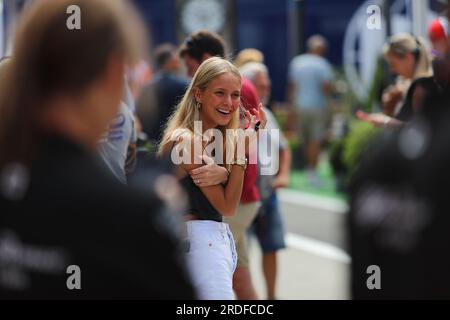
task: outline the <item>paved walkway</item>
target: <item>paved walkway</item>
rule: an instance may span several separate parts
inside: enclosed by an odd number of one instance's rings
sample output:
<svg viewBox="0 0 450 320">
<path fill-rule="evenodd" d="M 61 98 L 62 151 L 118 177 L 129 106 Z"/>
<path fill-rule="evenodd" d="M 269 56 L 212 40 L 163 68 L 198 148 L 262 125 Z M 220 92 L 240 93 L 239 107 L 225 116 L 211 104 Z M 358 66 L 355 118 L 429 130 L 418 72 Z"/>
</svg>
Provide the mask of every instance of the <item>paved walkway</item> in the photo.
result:
<svg viewBox="0 0 450 320">
<path fill-rule="evenodd" d="M 350 258 L 344 249 L 343 240 L 345 233 L 344 221 L 346 213 L 346 205 L 343 201 L 327 198 L 320 198 L 303 193 L 299 193 L 291 190 L 282 190 L 280 196 L 282 210 L 284 215 L 287 232 L 287 242 L 288 248 L 280 252 L 279 259 L 278 299 L 298 300 L 309 299 L 341 300 L 349 298 L 349 274 Z M 255 239 L 250 244 L 250 265 L 255 286 L 261 298 L 265 298 L 265 288 L 261 266 L 261 253 Z"/>
</svg>

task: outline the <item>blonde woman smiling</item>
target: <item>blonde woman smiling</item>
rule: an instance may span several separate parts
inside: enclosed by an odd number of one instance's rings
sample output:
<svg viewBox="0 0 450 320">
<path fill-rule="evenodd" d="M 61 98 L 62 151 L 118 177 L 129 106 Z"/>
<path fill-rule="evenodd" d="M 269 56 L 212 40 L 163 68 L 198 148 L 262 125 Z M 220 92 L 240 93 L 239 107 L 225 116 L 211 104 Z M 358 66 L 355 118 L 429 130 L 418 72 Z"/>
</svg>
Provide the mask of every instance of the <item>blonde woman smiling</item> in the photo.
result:
<svg viewBox="0 0 450 320">
<path fill-rule="evenodd" d="M 222 58 L 213 57 L 203 62 L 195 74 L 182 100 L 168 122 L 160 145 L 159 154 L 168 158 L 174 152 L 188 153 L 189 160 L 177 165 L 181 183 L 187 192 L 189 199 L 189 209 L 185 215 L 188 245 L 187 256 L 194 284 L 201 299 L 234 299 L 232 280 L 237 260 L 234 240 L 228 225 L 222 222 L 224 216 L 233 216 L 240 201 L 243 184 L 244 173 L 247 163 L 244 151 L 240 157 L 237 146 L 241 142 L 242 136 L 237 134 L 230 135 L 230 130 L 235 133 L 239 127 L 239 116 L 241 81 L 241 75 L 235 66 Z M 223 148 L 223 161 L 229 170 L 229 176 L 227 185 L 197 186 L 187 173 L 203 165 L 200 160 L 204 151 L 211 142 L 204 139 L 204 133 L 211 129 L 220 129 Z M 264 128 L 265 122 L 265 113 L 260 109 L 245 114 L 250 123 L 245 135 L 256 138 L 257 120 Z M 195 121 L 201 121 L 201 132 L 195 129 Z M 194 148 L 194 143 L 201 143 L 201 148 Z"/>
</svg>

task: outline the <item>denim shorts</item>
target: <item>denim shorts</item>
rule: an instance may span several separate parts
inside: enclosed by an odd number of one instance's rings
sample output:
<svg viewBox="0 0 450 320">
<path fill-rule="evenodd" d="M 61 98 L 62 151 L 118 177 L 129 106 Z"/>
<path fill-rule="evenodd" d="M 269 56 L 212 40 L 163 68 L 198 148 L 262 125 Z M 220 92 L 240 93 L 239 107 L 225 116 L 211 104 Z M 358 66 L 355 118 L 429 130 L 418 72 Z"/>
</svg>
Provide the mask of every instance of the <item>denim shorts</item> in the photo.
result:
<svg viewBox="0 0 450 320">
<path fill-rule="evenodd" d="M 194 287 L 196 288 L 198 297 L 202 300 L 234 300 L 234 295 L 232 284 L 233 274 L 235 270 L 237 262 L 237 255 L 234 240 L 228 225 L 229 224 L 207 220 L 195 220 L 186 222 L 187 241 L 186 254 L 188 267 Z"/>
<path fill-rule="evenodd" d="M 262 201 L 262 205 L 252 225 L 252 230 L 256 236 L 260 244 L 262 251 L 266 253 L 277 251 L 286 248 L 284 236 L 284 223 L 279 209 L 279 205 L 276 192 L 273 192 L 270 197 Z"/>
</svg>

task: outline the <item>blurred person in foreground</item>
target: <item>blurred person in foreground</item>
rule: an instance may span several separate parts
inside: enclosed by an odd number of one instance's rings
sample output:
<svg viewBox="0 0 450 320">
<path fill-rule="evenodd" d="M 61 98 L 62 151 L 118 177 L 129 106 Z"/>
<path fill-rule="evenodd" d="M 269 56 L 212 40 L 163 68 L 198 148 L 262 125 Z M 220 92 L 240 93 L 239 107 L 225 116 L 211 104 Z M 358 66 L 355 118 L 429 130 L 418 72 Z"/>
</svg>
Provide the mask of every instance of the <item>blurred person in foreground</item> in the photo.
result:
<svg viewBox="0 0 450 320">
<path fill-rule="evenodd" d="M 307 40 L 308 53 L 297 56 L 291 62 L 289 68 L 288 101 L 290 105 L 294 107 L 298 115 L 301 132 L 301 139 L 305 145 L 307 161 L 307 175 L 310 183 L 315 186 L 321 186 L 322 184 L 316 171 L 321 151 L 321 144 L 325 136 L 327 128 L 330 110 L 327 101 L 327 97 L 334 91 L 334 87 L 333 83 L 334 79 L 332 68 L 325 56 L 328 49 L 328 45 L 326 39 L 319 35 L 314 35 Z"/>
<path fill-rule="evenodd" d="M 111 298 L 184 299 L 194 298 L 194 292 L 184 267 L 176 235 L 165 226 L 165 206 L 156 194 L 132 191 L 116 180 L 103 169 L 95 156 L 97 141 L 117 113 L 123 93 L 124 65 L 134 63 L 143 51 L 143 39 L 139 18 L 132 8 L 123 1 L 99 0 L 42 0 L 32 4 L 22 16 L 16 35 L 13 56 L 0 92 L 0 212 L 0 297 L 4 299 L 18 298 L 47 299 L 100 299 Z M 68 17 L 66 10 L 71 5 L 77 5 L 83 14 L 81 30 L 69 30 L 66 25 Z"/>
<path fill-rule="evenodd" d="M 262 262 L 263 272 L 266 284 L 267 299 L 272 300 L 276 299 L 277 257 L 277 252 L 286 247 L 284 236 L 284 226 L 276 191 L 280 188 L 285 188 L 289 186 L 289 180 L 292 155 L 287 141 L 283 133 L 280 128 L 274 115 L 269 109 L 265 109 L 267 120 L 266 128 L 268 135 L 260 138 L 258 148 L 258 158 L 260 173 L 258 180 L 258 184 L 261 197 L 262 205 L 252 225 L 252 229 L 256 235 L 263 253 Z M 254 85 L 262 103 L 266 104 L 270 96 L 271 86 L 268 70 L 264 64 L 256 62 L 250 62 L 243 65 L 240 69 L 242 75 L 251 81 Z M 277 173 L 269 175 L 264 173 L 263 168 L 272 168 L 276 168 Z M 274 150 L 278 152 L 278 155 L 268 155 L 266 150 Z M 270 148 L 267 144 L 274 145 Z"/>
<path fill-rule="evenodd" d="M 450 299 L 450 259 L 448 253 L 450 249 L 450 205 L 447 186 L 450 179 L 450 90 L 442 90 L 436 94 L 426 96 L 421 109 L 410 122 L 401 127 L 385 131 L 371 146 L 365 155 L 351 185 L 350 192 L 350 212 L 349 216 L 350 248 L 352 259 L 352 296 L 357 299 Z M 440 83 L 450 83 L 450 55 L 448 52 L 440 61 Z"/>
<path fill-rule="evenodd" d="M 259 192 L 257 185 L 258 168 L 257 163 L 249 163 L 244 175 L 244 183 L 240 203 L 237 209 L 237 213 L 232 217 L 226 217 L 223 221 L 229 224 L 236 243 L 238 258 L 237 267 L 233 277 L 233 288 L 238 299 L 243 300 L 253 300 L 257 299 L 256 291 L 253 285 L 250 272 L 246 236 L 246 232 L 256 215 L 261 204 Z M 190 35 L 181 46 L 180 51 L 180 55 L 186 65 L 188 72 L 188 76 L 193 76 L 201 63 L 210 57 L 217 56 L 224 58 L 226 55 L 226 49 L 224 40 L 218 34 L 204 30 L 200 30 Z M 221 184 L 227 185 L 229 173 L 223 168 L 209 161 L 205 166 L 190 171 L 191 178 L 200 187 Z M 246 111 L 257 110 L 261 110 L 259 99 L 253 84 L 247 78 L 242 78 L 241 101 L 242 107 L 241 112 L 241 120 L 245 120 L 242 116 Z M 249 160 L 258 156 L 256 154 L 247 154 Z"/>
<path fill-rule="evenodd" d="M 0 59 L 0 81 L 2 76 L 3 77 L 6 73 L 7 66 L 10 64 L 10 59 L 12 59 L 8 56 L 5 56 Z"/>
</svg>

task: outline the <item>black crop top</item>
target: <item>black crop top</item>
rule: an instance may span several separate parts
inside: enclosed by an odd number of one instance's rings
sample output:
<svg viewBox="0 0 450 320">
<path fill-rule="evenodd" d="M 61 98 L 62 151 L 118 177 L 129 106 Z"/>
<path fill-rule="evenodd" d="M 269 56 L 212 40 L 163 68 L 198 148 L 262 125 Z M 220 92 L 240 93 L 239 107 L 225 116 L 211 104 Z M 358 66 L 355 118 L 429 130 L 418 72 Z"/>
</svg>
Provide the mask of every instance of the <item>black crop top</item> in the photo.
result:
<svg viewBox="0 0 450 320">
<path fill-rule="evenodd" d="M 187 193 L 189 200 L 189 206 L 187 214 L 193 214 L 204 220 L 210 220 L 214 221 L 221 222 L 223 217 L 212 205 L 203 193 L 198 186 L 196 186 L 189 175 L 188 175 L 183 178 L 179 181 Z"/>
</svg>

